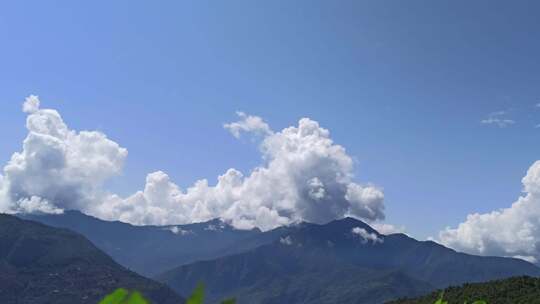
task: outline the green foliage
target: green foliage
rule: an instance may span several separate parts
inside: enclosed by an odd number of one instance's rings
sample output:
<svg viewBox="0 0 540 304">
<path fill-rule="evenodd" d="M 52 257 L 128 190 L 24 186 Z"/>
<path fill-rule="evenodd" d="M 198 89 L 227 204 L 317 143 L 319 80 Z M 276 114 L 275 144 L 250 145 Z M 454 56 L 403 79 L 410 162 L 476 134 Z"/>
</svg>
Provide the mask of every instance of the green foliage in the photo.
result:
<svg viewBox="0 0 540 304">
<path fill-rule="evenodd" d="M 119 288 L 112 293 L 106 296 L 99 304 L 150 304 L 140 293 L 136 291 L 130 292 L 127 289 Z M 199 284 L 194 291 L 190 297 L 185 304 L 203 304 L 204 298 L 204 284 Z M 433 304 L 448 304 L 448 302 L 443 300 L 444 292 L 443 292 L 438 300 Z M 228 299 L 221 302 L 221 304 L 236 304 L 236 299 Z M 471 304 L 488 304 L 484 301 L 476 301 Z M 467 304 L 466 300 L 464 304 Z"/>
<path fill-rule="evenodd" d="M 131 293 L 125 289 L 119 288 L 112 293 L 106 296 L 99 304 L 150 304 L 139 292 L 135 291 Z M 200 283 L 196 288 L 191 296 L 187 301 L 186 304 L 203 304 L 204 298 L 204 286 Z M 235 304 L 237 300 L 233 299 L 228 299 L 221 302 L 221 304 Z"/>
<path fill-rule="evenodd" d="M 443 292 L 440 297 L 434 304 L 448 304 L 448 301 L 444 301 L 443 299 L 444 295 L 444 292 Z M 484 301 L 481 300 L 477 301 L 476 301 L 471 304 L 488 304 Z M 464 304 L 467 304 L 467 301 L 465 301 Z"/>
<path fill-rule="evenodd" d="M 135 291 L 131 293 L 125 289 L 119 288 L 112 293 L 106 296 L 99 304 L 150 304 L 139 292 Z M 188 298 L 186 304 L 203 304 L 204 298 L 204 284 L 199 284 L 193 292 L 189 299 Z M 448 304 L 448 301 L 444 301 L 444 292 L 442 292 L 438 300 L 433 304 Z M 236 299 L 228 299 L 221 302 L 221 304 L 236 304 Z M 487 304 L 487 301 L 479 300 L 472 303 L 473 304 Z M 468 304 L 466 300 L 463 304 Z"/>
<path fill-rule="evenodd" d="M 440 298 L 434 303 L 437 304 L 448 304 L 448 302 L 443 300 L 444 294 L 444 292 L 442 292 Z"/>
<path fill-rule="evenodd" d="M 203 304 L 204 296 L 204 286 L 203 284 L 199 284 L 194 291 L 190 298 L 187 300 L 186 304 Z M 235 304 L 237 300 L 233 299 L 229 299 L 222 301 L 221 304 Z"/>
<path fill-rule="evenodd" d="M 191 296 L 187 301 L 186 304 L 203 304 L 204 296 L 204 286 L 201 284 L 199 284 L 196 288 Z"/>
<path fill-rule="evenodd" d="M 149 302 L 145 299 L 143 297 L 139 292 L 135 291 L 131 293 L 125 289 L 121 288 L 116 290 L 112 293 L 104 298 L 99 304 L 148 304 Z"/>
<path fill-rule="evenodd" d="M 480 283 L 468 283 L 461 286 L 448 287 L 444 291 L 444 300 L 437 302 L 441 297 L 441 291 L 437 291 L 427 295 L 416 298 L 407 298 L 395 300 L 387 304 L 428 304 L 449 302 L 447 304 L 487 304 L 540 304 L 540 278 L 522 276 Z"/>
<path fill-rule="evenodd" d="M 140 293 L 136 291 L 130 292 L 123 288 L 119 288 L 99 302 L 99 304 L 149 304 L 149 302 L 143 298 L 143 297 Z M 203 304 L 204 298 L 204 285 L 199 283 L 189 298 L 186 302 L 186 304 Z M 448 301 L 444 301 L 444 290 L 438 300 L 433 304 L 448 304 Z M 221 302 L 221 304 L 236 304 L 236 299 L 228 299 Z M 487 304 L 487 301 L 476 301 L 471 304 Z M 468 304 L 466 300 L 464 304 Z"/>
<path fill-rule="evenodd" d="M 112 293 L 106 296 L 99 304 L 116 304 L 121 303 L 122 300 L 128 295 L 128 291 L 124 289 L 120 288 L 121 289 L 118 289 Z"/>
</svg>

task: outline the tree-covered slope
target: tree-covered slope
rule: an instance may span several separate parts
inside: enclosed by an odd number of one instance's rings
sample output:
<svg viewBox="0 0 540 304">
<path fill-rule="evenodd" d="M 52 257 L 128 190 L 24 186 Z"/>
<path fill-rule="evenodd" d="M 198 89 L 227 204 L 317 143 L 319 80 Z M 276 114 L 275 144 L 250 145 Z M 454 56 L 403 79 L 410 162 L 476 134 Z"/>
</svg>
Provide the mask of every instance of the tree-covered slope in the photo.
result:
<svg viewBox="0 0 540 304">
<path fill-rule="evenodd" d="M 526 276 L 521 276 L 502 280 L 498 280 L 482 283 L 465 284 L 458 287 L 450 287 L 443 290 L 436 291 L 426 296 L 412 299 L 402 299 L 390 302 L 387 304 L 433 304 L 444 292 L 444 299 L 450 304 L 456 304 L 471 303 L 477 300 L 483 300 L 490 304 L 533 304 L 540 303 L 540 278 L 534 278 Z"/>
<path fill-rule="evenodd" d="M 68 230 L 50 227 L 36 222 L 23 220 L 13 216 L 0 214 L 0 303 L 5 304 L 19 303 L 30 304 L 43 304 L 48 303 L 61 304 L 84 303 L 95 304 L 105 295 L 119 287 L 139 290 L 154 303 L 165 304 L 175 304 L 182 303 L 182 298 L 177 295 L 168 287 L 132 272 L 119 265 L 82 236 Z"/>
<path fill-rule="evenodd" d="M 435 289 L 428 284 L 412 278 L 398 271 L 378 271 L 353 265 L 336 260 L 322 252 L 292 252 L 286 244 L 275 248 L 263 246 L 247 253 L 206 261 L 202 261 L 179 267 L 158 277 L 158 280 L 163 281 L 180 293 L 187 293 L 200 282 L 204 282 L 207 287 L 207 296 L 210 303 L 216 303 L 220 299 L 235 296 L 240 304 L 276 304 L 287 303 L 308 304 L 353 303 L 379 303 L 406 295 L 421 295 Z"/>
</svg>

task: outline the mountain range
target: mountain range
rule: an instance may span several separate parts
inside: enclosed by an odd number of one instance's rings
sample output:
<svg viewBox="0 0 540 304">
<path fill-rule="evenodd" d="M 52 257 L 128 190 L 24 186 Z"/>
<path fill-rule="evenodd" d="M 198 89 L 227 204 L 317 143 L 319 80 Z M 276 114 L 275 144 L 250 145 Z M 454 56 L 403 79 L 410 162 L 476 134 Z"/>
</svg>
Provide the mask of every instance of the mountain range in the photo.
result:
<svg viewBox="0 0 540 304">
<path fill-rule="evenodd" d="M 480 282 L 523 275 L 540 276 L 540 269 L 534 265 L 525 261 L 511 258 L 475 256 L 457 252 L 432 241 L 418 241 L 404 234 L 383 235 L 361 221 L 351 218 L 336 220 L 326 224 L 299 223 L 264 232 L 257 230 L 238 230 L 219 220 L 187 225 L 163 226 L 135 226 L 125 223 L 104 221 L 73 211 L 57 215 L 26 215 L 22 216 L 53 226 L 67 228 L 82 234 L 121 264 L 142 274 L 149 276 L 169 286 L 179 294 L 188 295 L 200 281 L 206 285 L 208 303 L 217 303 L 220 298 L 237 297 L 240 304 L 306 303 L 315 304 L 338 303 L 381 303 L 398 298 L 422 296 L 437 289 L 469 282 Z"/>
<path fill-rule="evenodd" d="M 435 289 L 467 282 L 477 282 L 526 274 L 533 276 L 540 276 L 540 269 L 525 261 L 510 258 L 473 256 L 457 252 L 431 241 L 420 242 L 402 234 L 382 235 L 363 222 L 350 218 L 346 218 L 323 225 L 305 224 L 292 230 L 271 243 L 237 254 L 181 266 L 156 277 L 180 293 L 185 293 L 199 282 L 205 282 L 208 286 L 209 299 L 212 303 L 220 298 L 236 296 L 240 303 L 277 303 L 380 303 L 400 297 L 424 294 Z"/>
<path fill-rule="evenodd" d="M 119 287 L 139 290 L 154 303 L 165 304 L 182 304 L 184 300 L 169 288 L 164 285 L 143 277 L 124 268 L 96 247 L 84 237 L 69 230 L 51 227 L 36 222 L 23 220 L 13 216 L 0 214 L 0 303 L 7 304 L 44 304 L 49 303 L 60 304 L 85 303 L 94 304 L 107 294 Z"/>
<path fill-rule="evenodd" d="M 78 211 L 67 211 L 62 214 L 20 214 L 19 217 L 40 222 L 50 226 L 70 229 L 85 236 L 99 248 L 112 257 L 119 263 L 145 276 L 152 276 L 171 269 L 171 268 L 201 259 L 207 259 L 219 256 L 227 249 L 237 242 L 241 240 L 260 233 L 259 229 L 249 230 L 238 230 L 218 219 L 196 224 L 163 226 L 137 226 L 117 221 L 105 221 L 82 213 Z"/>
</svg>

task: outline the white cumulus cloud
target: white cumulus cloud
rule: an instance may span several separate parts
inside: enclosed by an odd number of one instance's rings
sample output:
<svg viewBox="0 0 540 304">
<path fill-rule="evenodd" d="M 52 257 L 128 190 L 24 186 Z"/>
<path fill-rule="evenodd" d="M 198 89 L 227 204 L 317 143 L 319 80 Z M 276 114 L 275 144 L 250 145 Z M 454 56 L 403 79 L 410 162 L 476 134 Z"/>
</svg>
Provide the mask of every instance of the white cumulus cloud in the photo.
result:
<svg viewBox="0 0 540 304">
<path fill-rule="evenodd" d="M 322 223 L 348 215 L 371 221 L 384 218 L 384 196 L 381 190 L 371 185 L 361 185 L 353 182 L 353 162 L 343 147 L 333 143 L 328 130 L 321 128 L 317 122 L 307 118 L 302 118 L 297 125 L 275 133 L 268 129 L 260 147 L 264 162 L 246 175 L 235 169 L 230 169 L 218 178 L 217 184 L 211 186 L 207 180 L 199 180 L 192 186 L 184 190 L 170 180 L 169 176 L 162 171 L 148 174 L 145 189 L 126 198 L 114 196 L 100 209 L 100 215 L 138 224 L 158 224 L 198 222 L 220 217 L 238 228 L 246 229 L 258 227 L 264 230 L 299 221 Z M 260 117 L 256 120 L 266 125 Z M 243 115 L 242 119 L 253 116 Z M 257 128 L 253 132 L 260 134 Z"/>
<path fill-rule="evenodd" d="M 23 104 L 23 112 L 28 113 L 34 113 L 38 111 L 40 106 L 40 102 L 38 96 L 34 95 L 30 95 L 30 96 L 26 98 L 24 103 Z"/>
<path fill-rule="evenodd" d="M 224 124 L 224 128 L 230 131 L 233 136 L 237 138 L 240 138 L 242 132 L 246 132 L 264 136 L 272 134 L 272 132 L 268 124 L 261 118 L 257 116 L 248 115 L 241 111 L 237 111 L 236 114 L 242 119 L 236 122 L 228 123 Z"/>
<path fill-rule="evenodd" d="M 14 154 L 0 176 L 0 212 L 59 212 L 66 209 L 75 209 L 104 219 L 119 220 L 135 224 L 174 225 L 198 222 L 219 218 L 240 229 L 260 228 L 264 230 L 301 221 L 324 223 L 340 217 L 351 216 L 372 222 L 384 218 L 384 196 L 382 190 L 374 186 L 356 183 L 353 176 L 354 162 L 343 147 L 332 142 L 329 131 L 319 126 L 316 121 L 306 118 L 299 120 L 298 124 L 274 133 L 262 118 L 239 112 L 240 120 L 223 126 L 238 138 L 242 132 L 261 136 L 260 147 L 263 162 L 247 174 L 232 168 L 217 178 L 215 185 L 203 179 L 184 189 L 173 182 L 165 172 L 159 171 L 147 174 L 145 188 L 126 197 L 106 192 L 102 187 L 105 181 L 121 172 L 128 151 L 101 133 L 93 131 L 76 131 L 69 129 L 56 110 L 41 109 L 37 97 L 31 95 L 24 104 L 22 109 L 28 114 L 27 123 L 28 135 L 24 142 L 22 151 Z"/>
<path fill-rule="evenodd" d="M 509 256 L 531 261 L 537 261 L 540 257 L 540 161 L 536 161 L 529 169 L 522 181 L 524 188 L 524 194 L 520 197 L 510 207 L 483 214 L 476 213 L 468 215 L 466 220 L 455 228 L 448 228 L 439 233 L 439 241 L 443 244 L 461 251 L 475 254 L 486 255 Z"/>
<path fill-rule="evenodd" d="M 14 153 L 8 163 L 3 169 L 3 176 L 0 183 L 0 212 L 31 212 L 36 211 L 56 213 L 64 209 L 92 210 L 97 200 L 101 199 L 103 194 L 101 188 L 104 181 L 120 172 L 128 151 L 110 140 L 103 133 L 85 131 L 77 132 L 69 129 L 57 111 L 50 109 L 40 109 L 39 99 L 35 96 L 29 96 L 23 104 L 23 109 L 28 115 L 26 123 L 28 134 L 23 143 L 22 151 Z"/>
<path fill-rule="evenodd" d="M 372 223 L 371 226 L 381 234 L 386 235 L 398 233 L 406 233 L 406 228 L 402 226 L 396 226 L 391 224 L 385 223 L 375 222 L 377 223 Z"/>
<path fill-rule="evenodd" d="M 367 243 L 371 242 L 374 244 L 379 243 L 383 243 L 384 241 L 383 239 L 379 237 L 376 233 L 371 232 L 371 233 L 366 230 L 366 229 L 359 227 L 354 227 L 351 231 L 354 235 L 359 236 L 362 240 L 363 243 Z"/>
<path fill-rule="evenodd" d="M 56 207 L 50 203 L 46 200 L 36 196 L 31 196 L 33 197 L 20 199 L 18 202 L 18 207 L 20 212 L 25 213 L 35 213 L 35 212 L 51 214 L 62 214 L 64 210 Z"/>
</svg>

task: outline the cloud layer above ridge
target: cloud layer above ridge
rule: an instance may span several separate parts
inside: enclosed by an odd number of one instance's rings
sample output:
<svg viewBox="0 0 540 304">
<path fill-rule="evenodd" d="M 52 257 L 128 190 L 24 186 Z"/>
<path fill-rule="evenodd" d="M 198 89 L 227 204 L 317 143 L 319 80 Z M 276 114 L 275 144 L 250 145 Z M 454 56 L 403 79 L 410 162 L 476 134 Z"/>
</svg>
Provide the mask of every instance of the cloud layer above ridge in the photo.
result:
<svg viewBox="0 0 540 304">
<path fill-rule="evenodd" d="M 318 122 L 304 117 L 295 125 L 276 132 L 261 118 L 238 112 L 239 120 L 223 125 L 234 137 L 257 136 L 262 157 L 262 163 L 247 174 L 231 168 L 217 178 L 217 183 L 212 185 L 205 179 L 197 181 L 190 187 L 182 190 L 165 172 L 159 171 L 147 174 L 145 188 L 127 197 L 122 197 L 103 190 L 103 183 L 108 179 L 121 173 L 128 151 L 102 133 L 94 131 L 75 131 L 68 128 L 57 111 L 40 107 L 39 98 L 30 95 L 23 104 L 23 111 L 28 114 L 26 126 L 28 133 L 21 152 L 14 153 L 0 175 L 0 212 L 36 212 L 59 213 L 63 210 L 74 209 L 105 219 L 112 219 L 137 224 L 183 224 L 203 221 L 219 217 L 242 229 L 258 227 L 264 230 L 302 220 L 312 222 L 321 223 L 345 216 L 352 216 L 369 221 L 384 219 L 384 195 L 380 189 L 371 185 L 359 184 L 353 181 L 354 162 L 343 147 L 332 142 L 329 131 L 319 126 Z"/>
</svg>

